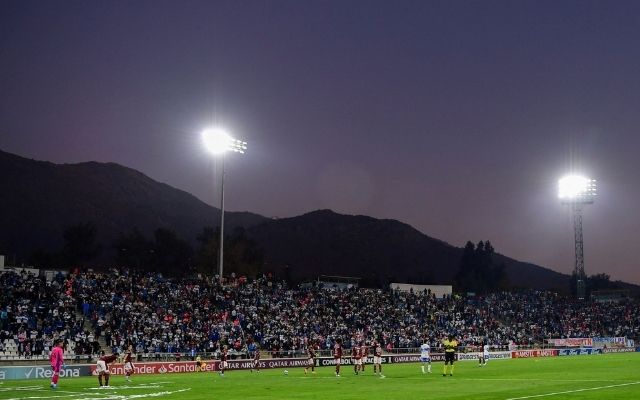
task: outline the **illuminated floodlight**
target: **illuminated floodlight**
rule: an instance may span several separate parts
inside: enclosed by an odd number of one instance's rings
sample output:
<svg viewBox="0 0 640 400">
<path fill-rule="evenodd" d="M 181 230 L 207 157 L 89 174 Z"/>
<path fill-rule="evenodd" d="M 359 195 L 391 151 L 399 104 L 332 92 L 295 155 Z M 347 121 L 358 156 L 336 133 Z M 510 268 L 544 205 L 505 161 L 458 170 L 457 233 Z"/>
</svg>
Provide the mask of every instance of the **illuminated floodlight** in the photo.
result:
<svg viewBox="0 0 640 400">
<path fill-rule="evenodd" d="M 578 175 L 569 175 L 559 179 L 558 190 L 558 196 L 561 201 L 567 203 L 593 203 L 593 199 L 596 194 L 596 181 L 586 177 Z"/>
<path fill-rule="evenodd" d="M 201 135 L 205 147 L 211 154 L 220 156 L 221 166 L 220 214 L 220 225 L 219 268 L 219 278 L 221 282 L 223 281 L 224 265 L 224 217 L 225 213 L 224 190 L 225 173 L 224 158 L 223 154 L 229 151 L 244 154 L 247 148 L 247 142 L 235 139 L 228 134 L 225 130 L 218 128 L 208 128 L 203 131 Z"/>
<path fill-rule="evenodd" d="M 228 151 L 238 152 L 243 154 L 247 148 L 247 143 L 233 138 L 225 131 L 219 128 L 210 128 L 202 131 L 202 140 L 207 150 L 214 155 L 222 154 Z"/>
<path fill-rule="evenodd" d="M 584 206 L 593 203 L 596 195 L 596 181 L 587 177 L 579 175 L 569 175 L 560 179 L 558 185 L 558 196 L 563 204 L 570 207 L 573 215 L 574 228 L 575 262 L 574 272 L 576 279 L 576 295 L 579 300 L 584 300 L 586 295 L 586 276 L 584 266 L 584 245 L 583 241 L 582 212 Z"/>
</svg>

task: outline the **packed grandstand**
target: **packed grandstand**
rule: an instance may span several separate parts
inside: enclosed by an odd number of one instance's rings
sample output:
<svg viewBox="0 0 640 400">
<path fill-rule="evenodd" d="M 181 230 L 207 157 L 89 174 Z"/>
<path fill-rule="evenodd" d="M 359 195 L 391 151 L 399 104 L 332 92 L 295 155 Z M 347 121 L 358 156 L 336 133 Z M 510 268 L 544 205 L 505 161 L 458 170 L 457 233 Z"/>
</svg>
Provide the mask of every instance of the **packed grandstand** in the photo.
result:
<svg viewBox="0 0 640 400">
<path fill-rule="evenodd" d="M 8 271 L 0 275 L 0 359 L 47 358 L 55 339 L 64 338 L 66 358 L 85 361 L 102 350 L 119 354 L 130 343 L 137 354 L 147 357 L 163 354 L 182 356 L 207 353 L 212 357 L 226 344 L 239 356 L 249 353 L 257 346 L 276 357 L 302 356 L 311 341 L 320 351 L 331 349 L 336 338 L 342 338 L 347 349 L 356 340 L 382 342 L 387 351 L 418 348 L 425 339 L 436 349 L 442 338 L 450 334 L 458 338 L 462 348 L 487 343 L 494 349 L 505 348 L 510 345 L 541 346 L 550 338 L 624 337 L 638 339 L 640 326 L 640 308 L 637 300 L 629 299 L 611 303 L 580 302 L 553 292 L 543 291 L 504 292 L 472 297 L 454 295 L 439 299 L 427 291 L 417 293 L 353 287 L 338 289 L 330 285 L 315 284 L 292 287 L 267 275 L 250 281 L 244 277 L 229 277 L 223 285 L 216 278 L 202 277 L 170 279 L 154 274 L 132 276 L 125 270 L 113 269 L 106 273 L 88 272 L 59 273 L 49 279 L 24 271 Z"/>
</svg>

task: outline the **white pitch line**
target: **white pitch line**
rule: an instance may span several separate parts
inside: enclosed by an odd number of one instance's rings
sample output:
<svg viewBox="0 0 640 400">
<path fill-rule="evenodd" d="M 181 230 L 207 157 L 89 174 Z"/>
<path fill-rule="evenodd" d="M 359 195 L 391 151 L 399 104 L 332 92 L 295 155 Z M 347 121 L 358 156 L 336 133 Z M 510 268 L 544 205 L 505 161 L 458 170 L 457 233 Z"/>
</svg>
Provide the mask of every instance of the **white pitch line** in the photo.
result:
<svg viewBox="0 0 640 400">
<path fill-rule="evenodd" d="M 633 385 L 640 384 L 640 381 L 636 382 L 626 383 L 620 384 L 603 386 L 599 387 L 588 388 L 572 390 L 556 392 L 534 395 L 510 398 L 505 400 L 518 400 L 534 398 L 553 396 L 563 394 L 575 393 L 579 392 L 599 390 L 620 387 Z"/>
<path fill-rule="evenodd" d="M 120 395 L 113 393 L 106 394 L 109 397 L 81 397 L 73 396 L 75 400 L 126 400 L 143 398 L 160 397 L 173 394 L 187 391 L 192 389 L 191 388 L 187 388 L 174 391 L 169 391 L 157 392 L 145 394 L 124 395 Z M 83 395 L 93 396 L 98 394 L 105 395 L 100 393 L 78 393 L 78 396 Z M 22 400 L 20 399 L 9 399 L 12 400 Z"/>
<path fill-rule="evenodd" d="M 132 389 L 157 389 L 162 387 L 163 386 L 159 385 L 139 384 L 141 385 L 133 386 L 126 385 L 122 386 L 108 386 L 98 387 L 84 388 L 87 390 L 111 390 Z"/>
<path fill-rule="evenodd" d="M 556 382 L 622 382 L 629 383 L 624 379 L 556 379 L 534 378 L 458 378 L 459 380 L 482 381 L 533 381 Z"/>
<path fill-rule="evenodd" d="M 555 379 L 533 378 L 464 378 L 460 376 L 455 376 L 452 378 L 447 376 L 447 380 L 452 379 L 458 381 L 503 381 L 512 382 L 530 381 L 553 382 L 618 382 L 629 383 L 629 380 L 621 379 Z M 282 379 L 306 379 L 310 380 L 319 379 L 349 379 L 378 378 L 380 377 L 376 375 L 361 375 L 357 376 L 353 375 L 345 375 L 340 377 L 330 376 L 292 376 L 290 375 L 285 377 L 275 376 L 273 378 Z M 418 380 L 420 381 L 431 380 L 431 377 L 427 376 L 423 377 L 409 376 L 388 376 L 387 374 L 386 378 L 401 380 Z M 438 373 L 432 376 L 434 380 L 439 380 Z"/>
<path fill-rule="evenodd" d="M 32 400 L 39 399 L 61 398 L 67 398 L 74 397 L 67 394 L 63 395 L 57 395 L 35 396 L 30 396 L 24 397 L 10 398 L 6 400 L 19 400 L 34 399 Z M 65 393 L 74 393 L 77 395 L 88 395 L 89 393 L 67 392 Z M 60 392 L 59 390 L 58 393 Z"/>
<path fill-rule="evenodd" d="M 0 388 L 0 392 L 13 391 L 27 391 L 38 390 L 42 390 L 42 386 L 27 386 L 25 387 L 10 387 Z"/>
</svg>

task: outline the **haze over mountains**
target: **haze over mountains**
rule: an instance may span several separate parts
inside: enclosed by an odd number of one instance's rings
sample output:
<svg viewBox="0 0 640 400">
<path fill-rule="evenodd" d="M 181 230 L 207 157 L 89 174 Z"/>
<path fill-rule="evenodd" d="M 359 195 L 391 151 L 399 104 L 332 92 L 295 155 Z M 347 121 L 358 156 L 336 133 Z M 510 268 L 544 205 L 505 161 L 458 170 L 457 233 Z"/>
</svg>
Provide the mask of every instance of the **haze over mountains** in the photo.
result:
<svg viewBox="0 0 640 400">
<path fill-rule="evenodd" d="M 0 150 L 0 253 L 23 260 L 36 250 L 52 251 L 62 246 L 62 233 L 67 226 L 90 221 L 97 227 L 99 241 L 107 249 L 120 234 L 131 231 L 135 227 L 146 235 L 158 228 L 169 228 L 192 244 L 204 226 L 219 226 L 220 211 L 190 194 L 154 180 L 137 171 L 117 164 L 90 162 L 75 164 L 57 164 L 27 159 Z M 406 224 L 395 220 L 383 220 L 365 216 L 340 215 L 329 210 L 319 210 L 292 218 L 272 219 L 248 212 L 226 212 L 226 228 L 244 227 L 263 249 L 267 265 L 280 270 L 285 266 L 293 279 L 313 279 L 322 274 L 360 277 L 370 282 L 391 281 L 450 284 L 459 266 L 462 249 L 426 235 Z M 535 265 L 518 261 L 499 254 L 494 258 L 497 263 L 504 263 L 511 284 L 522 287 L 567 289 L 569 276 Z"/>
</svg>

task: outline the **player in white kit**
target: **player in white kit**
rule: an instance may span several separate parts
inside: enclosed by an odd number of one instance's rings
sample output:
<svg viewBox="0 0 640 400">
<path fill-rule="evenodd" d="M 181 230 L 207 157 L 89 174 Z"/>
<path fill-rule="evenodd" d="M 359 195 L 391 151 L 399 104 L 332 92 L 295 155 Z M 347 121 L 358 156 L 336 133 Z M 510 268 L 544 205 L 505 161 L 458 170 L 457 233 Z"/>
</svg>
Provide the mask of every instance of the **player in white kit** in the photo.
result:
<svg viewBox="0 0 640 400">
<path fill-rule="evenodd" d="M 429 343 L 428 343 L 426 339 L 425 339 L 423 344 L 420 347 L 420 360 L 422 363 L 421 367 L 423 375 L 425 373 L 425 363 L 427 366 L 427 370 L 426 372 L 431 373 L 431 361 L 430 352 L 431 348 Z"/>
</svg>

